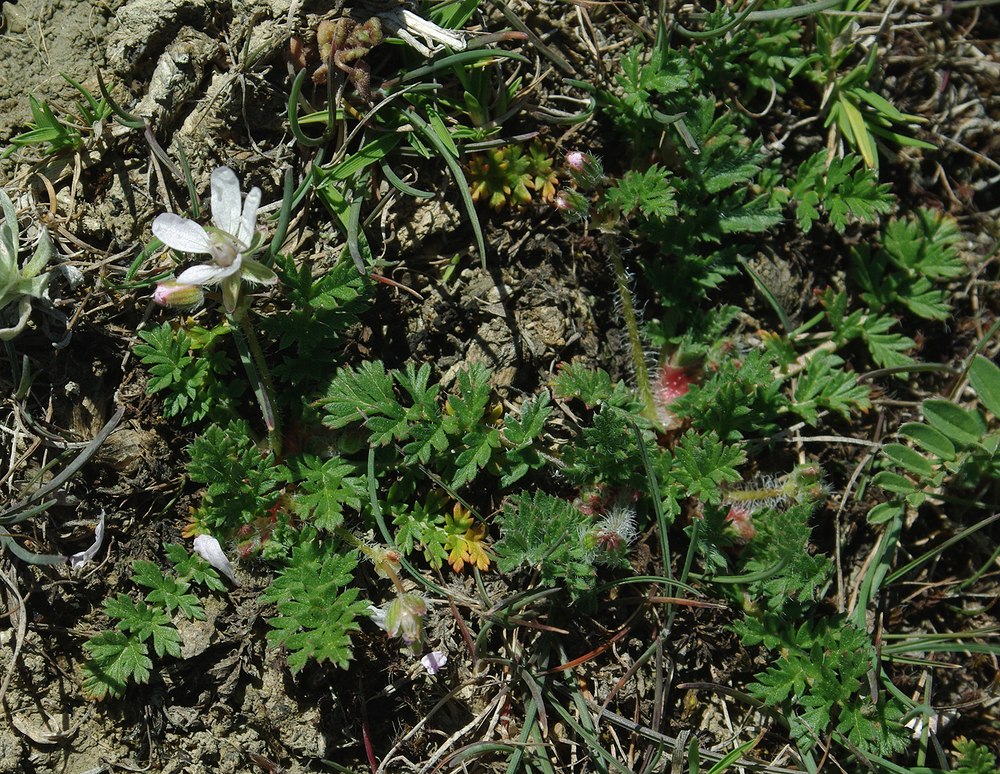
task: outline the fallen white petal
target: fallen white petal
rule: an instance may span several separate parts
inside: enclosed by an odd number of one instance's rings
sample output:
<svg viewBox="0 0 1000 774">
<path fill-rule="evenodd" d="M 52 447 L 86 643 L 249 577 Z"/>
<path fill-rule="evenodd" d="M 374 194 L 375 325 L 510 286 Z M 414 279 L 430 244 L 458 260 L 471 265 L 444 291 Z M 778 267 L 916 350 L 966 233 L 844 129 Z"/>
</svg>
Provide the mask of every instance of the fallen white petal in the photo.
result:
<svg viewBox="0 0 1000 774">
<path fill-rule="evenodd" d="M 447 664 L 448 658 L 446 653 L 442 651 L 433 651 L 419 659 L 421 664 L 430 675 L 434 675 Z"/>
<path fill-rule="evenodd" d="M 181 217 L 173 213 L 164 213 L 156 217 L 152 225 L 152 231 L 154 235 L 169 247 L 183 252 L 194 253 L 208 253 L 212 245 L 209 236 L 203 227 L 194 221 Z"/>
<path fill-rule="evenodd" d="M 400 11 L 403 23 L 401 26 L 413 34 L 438 43 L 443 44 L 456 51 L 461 51 L 468 47 L 464 38 L 454 30 L 447 30 L 431 22 L 408 10 Z"/>
<path fill-rule="evenodd" d="M 213 219 L 216 227 L 222 231 L 237 237 L 241 219 L 242 200 L 239 181 L 234 171 L 227 167 L 217 167 L 211 175 L 211 207 Z"/>
<path fill-rule="evenodd" d="M 195 537 L 193 543 L 194 551 L 213 567 L 226 576 L 236 587 L 241 585 L 234 571 L 230 562 L 223 551 L 219 542 L 214 536 L 203 534 Z"/>
<path fill-rule="evenodd" d="M 78 569 L 84 566 L 93 559 L 100 549 L 103 543 L 105 528 L 105 514 L 103 510 L 102 511 L 95 529 L 95 536 L 93 544 L 85 550 L 74 554 L 69 557 L 70 566 L 74 569 Z"/>
<path fill-rule="evenodd" d="M 379 607 L 370 602 L 367 612 L 367 614 L 376 625 L 384 631 L 386 630 L 386 609 L 383 607 Z"/>
</svg>

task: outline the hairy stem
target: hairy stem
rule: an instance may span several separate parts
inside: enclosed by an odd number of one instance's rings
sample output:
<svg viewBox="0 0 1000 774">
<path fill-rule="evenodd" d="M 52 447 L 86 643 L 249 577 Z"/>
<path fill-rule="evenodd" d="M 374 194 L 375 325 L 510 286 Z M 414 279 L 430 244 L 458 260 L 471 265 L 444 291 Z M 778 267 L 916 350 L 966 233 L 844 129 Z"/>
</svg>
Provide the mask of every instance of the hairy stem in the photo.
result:
<svg viewBox="0 0 1000 774">
<path fill-rule="evenodd" d="M 262 412 L 262 416 L 268 432 L 269 445 L 276 458 L 280 458 L 282 446 L 279 417 L 274 407 L 274 389 L 271 375 L 255 332 L 249 322 L 245 309 L 238 309 L 229 318 L 240 355 Z"/>
<path fill-rule="evenodd" d="M 610 250 L 615 281 L 622 304 L 622 311 L 625 321 L 629 344 L 639 395 L 643 404 L 643 415 L 658 425 L 656 406 L 645 358 L 645 353 L 639 332 L 637 318 L 627 275 L 618 245 L 612 237 L 607 240 Z"/>
</svg>

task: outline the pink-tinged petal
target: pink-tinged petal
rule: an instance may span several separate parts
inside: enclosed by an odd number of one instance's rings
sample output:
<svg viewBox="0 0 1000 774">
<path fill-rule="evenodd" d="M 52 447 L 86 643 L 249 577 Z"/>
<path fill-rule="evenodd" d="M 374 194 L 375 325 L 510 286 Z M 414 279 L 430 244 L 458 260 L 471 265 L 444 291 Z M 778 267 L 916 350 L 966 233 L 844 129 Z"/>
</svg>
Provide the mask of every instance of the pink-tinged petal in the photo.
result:
<svg viewBox="0 0 1000 774">
<path fill-rule="evenodd" d="M 419 661 L 429 675 L 433 675 L 437 674 L 439 670 L 447 664 L 448 660 L 447 654 L 442 651 L 434 651 L 422 657 Z"/>
<path fill-rule="evenodd" d="M 176 281 L 180 284 L 197 285 L 201 286 L 218 284 L 220 282 L 232 273 L 232 267 L 220 267 L 214 264 L 201 264 L 189 268 L 183 272 L 178 276 Z"/>
<path fill-rule="evenodd" d="M 239 232 L 234 234 L 240 242 L 247 246 L 251 245 L 256 227 L 257 214 L 261 201 L 261 191 L 258 187 L 254 187 L 249 192 L 244 203 L 242 216 L 240 222 Z"/>
<path fill-rule="evenodd" d="M 230 235 L 237 236 L 240 226 L 241 218 L 242 200 L 239 181 L 234 171 L 227 167 L 217 167 L 211 175 L 211 207 L 214 224 L 218 229 Z"/>
<path fill-rule="evenodd" d="M 159 282 L 154 293 L 154 300 L 158 305 L 179 309 L 196 307 L 202 303 L 204 296 L 201 286 L 181 283 L 174 281 Z"/>
<path fill-rule="evenodd" d="M 184 252 L 193 253 L 209 253 L 211 243 L 208 234 L 202 226 L 189 219 L 183 218 L 173 213 L 164 213 L 156 217 L 152 225 L 152 233 L 168 247 Z"/>
</svg>

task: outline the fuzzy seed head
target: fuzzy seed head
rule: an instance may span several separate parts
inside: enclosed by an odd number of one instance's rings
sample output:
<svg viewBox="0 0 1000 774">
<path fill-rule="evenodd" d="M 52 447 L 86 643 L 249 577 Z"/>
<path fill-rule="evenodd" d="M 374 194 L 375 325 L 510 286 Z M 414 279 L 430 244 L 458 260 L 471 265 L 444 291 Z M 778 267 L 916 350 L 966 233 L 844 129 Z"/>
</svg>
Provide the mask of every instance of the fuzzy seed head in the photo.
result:
<svg viewBox="0 0 1000 774">
<path fill-rule="evenodd" d="M 614 507 L 603 516 L 596 526 L 594 537 L 596 545 L 606 551 L 615 551 L 623 547 L 627 548 L 636 538 L 638 533 L 635 525 L 636 517 L 635 510 L 620 505 Z"/>
</svg>

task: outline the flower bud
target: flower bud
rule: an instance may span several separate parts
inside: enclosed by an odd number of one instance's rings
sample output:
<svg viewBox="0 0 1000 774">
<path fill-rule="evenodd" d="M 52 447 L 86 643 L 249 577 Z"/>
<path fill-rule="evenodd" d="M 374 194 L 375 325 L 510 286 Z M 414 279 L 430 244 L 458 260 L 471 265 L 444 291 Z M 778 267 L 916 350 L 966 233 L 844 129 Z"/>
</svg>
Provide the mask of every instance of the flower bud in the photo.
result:
<svg viewBox="0 0 1000 774">
<path fill-rule="evenodd" d="M 422 634 L 423 618 L 427 610 L 426 602 L 420 595 L 411 593 L 400 594 L 387 605 L 385 619 L 385 628 L 388 635 L 392 637 L 399 636 L 408 646 L 419 642 Z"/>
<path fill-rule="evenodd" d="M 157 284 L 154 294 L 154 301 L 161 306 L 183 309 L 196 307 L 201 304 L 204 298 L 204 293 L 200 286 L 170 281 L 165 281 Z"/>
<path fill-rule="evenodd" d="M 686 369 L 668 364 L 664 364 L 660 367 L 652 381 L 652 390 L 656 408 L 657 418 L 662 430 L 667 431 L 676 429 L 683 423 L 670 408 L 671 404 L 680 397 L 688 393 L 693 379 Z"/>
<path fill-rule="evenodd" d="M 553 200 L 553 204 L 563 215 L 569 222 L 578 222 L 583 220 L 588 216 L 589 210 L 589 200 L 578 192 L 568 189 L 563 189 L 556 194 Z"/>
<path fill-rule="evenodd" d="M 566 154 L 565 163 L 573 178 L 580 187 L 588 191 L 596 188 L 603 182 L 605 177 L 602 163 L 598 158 L 590 154 L 579 151 L 572 151 Z"/>
</svg>

